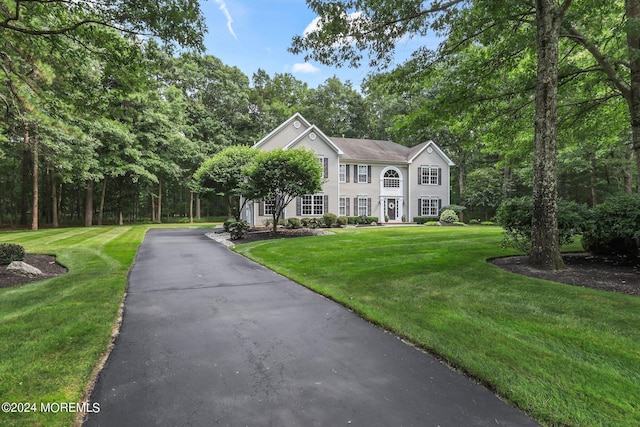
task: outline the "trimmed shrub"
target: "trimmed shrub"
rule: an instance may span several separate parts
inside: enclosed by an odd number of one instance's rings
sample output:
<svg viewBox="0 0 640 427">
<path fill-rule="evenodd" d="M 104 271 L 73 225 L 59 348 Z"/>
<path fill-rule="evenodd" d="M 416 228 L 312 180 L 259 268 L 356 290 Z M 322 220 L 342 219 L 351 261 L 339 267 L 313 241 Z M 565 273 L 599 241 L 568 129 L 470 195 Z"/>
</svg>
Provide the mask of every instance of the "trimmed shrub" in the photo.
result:
<svg viewBox="0 0 640 427">
<path fill-rule="evenodd" d="M 0 265 L 9 264 L 14 261 L 24 261 L 25 251 L 23 246 L 16 244 L 4 243 L 0 245 Z"/>
<path fill-rule="evenodd" d="M 320 225 L 320 221 L 317 220 L 319 219 L 314 218 L 310 218 L 308 222 L 308 227 L 312 229 L 315 229 L 319 227 Z"/>
<path fill-rule="evenodd" d="M 435 216 L 418 216 L 413 218 L 413 222 L 417 223 L 418 224 L 424 224 L 428 222 L 433 221 L 437 222 L 439 219 L 439 217 Z"/>
<path fill-rule="evenodd" d="M 249 228 L 249 223 L 245 220 L 241 220 L 237 222 L 232 222 L 229 226 L 229 231 L 231 240 L 237 240 L 242 239 L 244 235 Z"/>
<path fill-rule="evenodd" d="M 337 217 L 335 214 L 331 213 L 326 213 L 323 215 L 323 219 L 324 225 L 330 228 L 331 227 L 337 222 Z"/>
<path fill-rule="evenodd" d="M 503 243 L 504 248 L 509 246 L 526 253 L 530 253 L 533 204 L 531 197 L 521 197 L 505 200 L 499 207 L 496 214 L 496 222 L 504 228 L 505 235 Z M 573 242 L 573 237 L 585 231 L 590 214 L 586 206 L 570 201 L 558 200 L 558 234 L 560 246 Z"/>
<path fill-rule="evenodd" d="M 223 224 L 223 228 L 225 232 L 230 232 L 230 228 L 229 228 L 231 224 L 236 222 L 237 221 L 233 218 L 228 218 Z"/>
<path fill-rule="evenodd" d="M 593 208 L 591 221 L 583 234 L 582 243 L 585 250 L 594 254 L 607 255 L 611 254 L 627 256 L 633 259 L 640 259 L 640 196 L 624 194 L 610 198 L 604 203 Z"/>
<path fill-rule="evenodd" d="M 470 221 L 469 219 L 469 224 L 472 225 L 477 225 L 481 223 L 482 222 L 478 219 L 471 219 Z"/>
<path fill-rule="evenodd" d="M 427 221 L 423 224 L 426 226 L 438 226 L 439 224 L 439 222 L 437 221 Z"/>
<path fill-rule="evenodd" d="M 443 210 L 439 218 L 440 222 L 447 224 L 454 224 L 454 223 L 459 221 L 459 218 L 455 211 L 448 209 L 447 210 Z"/>
<path fill-rule="evenodd" d="M 309 227 L 310 218 L 306 217 L 304 217 L 301 219 L 301 223 L 303 227 Z"/>
<path fill-rule="evenodd" d="M 302 223 L 300 219 L 298 218 L 288 218 L 287 221 L 289 227 L 293 229 L 297 229 L 300 228 Z"/>
<path fill-rule="evenodd" d="M 337 218 L 337 224 L 339 227 L 343 227 L 347 225 L 348 223 L 348 217 L 344 216 L 341 216 Z"/>
<path fill-rule="evenodd" d="M 464 206 L 452 204 L 447 206 L 442 207 L 441 211 L 443 212 L 447 210 L 452 210 L 458 215 L 462 214 L 466 209 L 466 207 Z"/>
</svg>

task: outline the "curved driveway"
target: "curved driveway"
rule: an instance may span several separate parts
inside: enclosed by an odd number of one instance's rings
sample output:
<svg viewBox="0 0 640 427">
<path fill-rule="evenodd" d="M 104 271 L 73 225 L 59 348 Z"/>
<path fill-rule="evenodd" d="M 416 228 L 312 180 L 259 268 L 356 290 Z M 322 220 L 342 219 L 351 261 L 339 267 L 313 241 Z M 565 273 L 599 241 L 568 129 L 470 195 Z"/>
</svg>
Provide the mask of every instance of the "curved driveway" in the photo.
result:
<svg viewBox="0 0 640 427">
<path fill-rule="evenodd" d="M 92 394 L 91 401 L 99 403 L 101 411 L 88 416 L 86 426 L 385 426 L 533 426 L 537 423 L 497 398 L 493 394 L 423 353 L 361 319 L 348 310 L 233 252 L 204 236 L 204 230 L 177 230 L 155 229 L 147 233 L 130 274 L 121 333 Z"/>
</svg>

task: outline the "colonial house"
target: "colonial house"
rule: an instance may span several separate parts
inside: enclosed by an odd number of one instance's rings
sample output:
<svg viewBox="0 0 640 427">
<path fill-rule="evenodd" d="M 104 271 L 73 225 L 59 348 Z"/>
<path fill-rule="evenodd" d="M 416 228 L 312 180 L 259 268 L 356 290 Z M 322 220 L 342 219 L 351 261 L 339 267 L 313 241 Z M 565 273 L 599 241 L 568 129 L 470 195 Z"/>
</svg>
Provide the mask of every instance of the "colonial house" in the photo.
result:
<svg viewBox="0 0 640 427">
<path fill-rule="evenodd" d="M 450 205 L 450 167 L 455 165 L 432 140 L 409 148 L 390 141 L 356 139 L 329 137 L 298 113 L 296 113 L 253 146 L 261 150 L 304 148 L 315 152 L 324 170 L 324 184 L 321 192 L 300 197 L 286 208 L 283 218 L 321 217 L 325 213 L 333 213 L 339 216 L 377 216 L 380 222 L 398 223 L 412 221 L 415 216 L 438 216 L 442 206 Z M 271 217 L 273 205 L 268 202 L 249 204 L 245 215 L 250 224 L 260 224 Z"/>
</svg>

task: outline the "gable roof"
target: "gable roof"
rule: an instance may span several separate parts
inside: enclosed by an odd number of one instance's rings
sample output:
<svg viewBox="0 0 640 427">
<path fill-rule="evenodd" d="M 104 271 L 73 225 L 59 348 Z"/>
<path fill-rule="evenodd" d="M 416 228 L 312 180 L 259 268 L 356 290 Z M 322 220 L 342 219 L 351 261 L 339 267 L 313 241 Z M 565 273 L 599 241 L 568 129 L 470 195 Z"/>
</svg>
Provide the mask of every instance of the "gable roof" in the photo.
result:
<svg viewBox="0 0 640 427">
<path fill-rule="evenodd" d="M 331 138 L 327 137 L 323 132 L 314 125 L 310 127 L 289 143 L 282 149 L 286 150 L 290 149 L 296 145 L 306 137 L 312 135 L 310 134 L 315 133 L 316 137 L 322 140 L 333 149 L 336 153 L 340 155 L 344 154 L 342 150 L 333 142 Z"/>
<path fill-rule="evenodd" d="M 343 159 L 348 160 L 384 162 L 405 163 L 411 163 L 430 146 L 450 167 L 455 165 L 437 145 L 432 141 L 427 141 L 413 147 L 406 147 L 391 141 L 344 138 L 338 138 L 334 137 L 330 139 L 344 152 Z"/>
<path fill-rule="evenodd" d="M 295 121 L 298 121 L 304 124 L 306 128 L 310 128 L 312 126 L 300 113 L 296 113 L 293 115 L 279 126 L 264 137 L 253 146 L 254 148 L 258 148 L 269 140 L 275 135 Z"/>
</svg>

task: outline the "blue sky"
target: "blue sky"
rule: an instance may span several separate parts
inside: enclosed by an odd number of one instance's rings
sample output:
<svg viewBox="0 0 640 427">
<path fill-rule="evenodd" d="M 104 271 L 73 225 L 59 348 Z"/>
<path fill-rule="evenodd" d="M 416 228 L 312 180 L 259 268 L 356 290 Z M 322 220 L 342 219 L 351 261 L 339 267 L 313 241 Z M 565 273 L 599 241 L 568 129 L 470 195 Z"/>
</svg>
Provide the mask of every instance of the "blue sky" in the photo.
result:
<svg viewBox="0 0 640 427">
<path fill-rule="evenodd" d="M 209 33 L 205 37 L 206 53 L 220 58 L 226 65 L 237 66 L 249 77 L 260 68 L 272 76 L 276 73 L 290 73 L 300 80 L 307 82 L 313 89 L 334 75 L 343 81 L 350 80 L 357 90 L 369 71 L 366 66 L 359 69 L 330 67 L 317 63 L 304 63 L 304 56 L 296 56 L 286 51 L 295 35 L 301 35 L 317 16 L 308 9 L 305 0 L 201 0 L 201 7 L 206 19 Z M 421 43 L 434 42 L 429 39 L 400 42 L 400 50 L 396 56 L 396 62 L 402 62 Z"/>
</svg>

